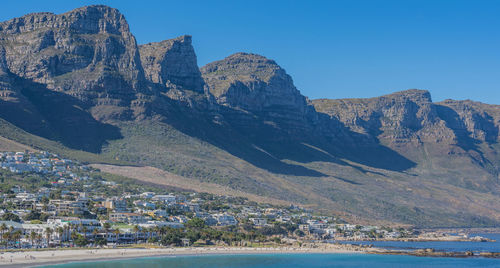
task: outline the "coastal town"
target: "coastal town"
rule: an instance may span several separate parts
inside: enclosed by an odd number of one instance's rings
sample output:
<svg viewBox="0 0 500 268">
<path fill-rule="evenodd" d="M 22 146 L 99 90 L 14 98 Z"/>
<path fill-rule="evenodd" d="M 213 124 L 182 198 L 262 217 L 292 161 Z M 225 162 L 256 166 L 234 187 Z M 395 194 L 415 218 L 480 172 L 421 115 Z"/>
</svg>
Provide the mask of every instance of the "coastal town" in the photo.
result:
<svg viewBox="0 0 500 268">
<path fill-rule="evenodd" d="M 94 246 L 114 246 L 122 244 L 153 243 L 166 246 L 217 245 L 250 245 L 255 243 L 294 244 L 310 241 L 333 241 L 383 239 L 410 239 L 425 235 L 408 229 L 350 224 L 336 217 L 319 215 L 308 209 L 293 205 L 280 207 L 252 202 L 240 197 L 221 196 L 205 193 L 173 192 L 153 186 L 142 185 L 131 180 L 125 182 L 119 178 L 106 179 L 104 174 L 86 165 L 48 152 L 25 152 L 0 152 L 1 179 L 2 183 L 0 199 L 0 219 L 1 247 L 6 248 L 32 248 Z"/>
<path fill-rule="evenodd" d="M 360 252 L 376 254 L 453 257 L 477 256 L 470 252 L 448 253 L 431 250 L 401 251 L 377 248 L 366 244 L 355 244 L 355 241 L 372 241 L 381 240 L 406 241 L 491 241 L 482 237 L 470 237 L 465 234 L 451 235 L 445 232 L 423 231 L 401 228 L 352 224 L 340 218 L 318 214 L 312 210 L 295 205 L 283 206 L 252 202 L 245 198 L 197 192 L 185 192 L 142 183 L 135 180 L 106 173 L 84 164 L 47 152 L 24 151 L 20 152 L 0 152 L 0 265 L 16 265 L 20 267 L 32 263 L 42 264 L 80 260 L 98 260 L 108 258 L 141 257 L 174 255 L 276 253 L 347 253 Z M 498 257 L 497 253 L 480 252 L 478 256 L 492 258 Z"/>
</svg>

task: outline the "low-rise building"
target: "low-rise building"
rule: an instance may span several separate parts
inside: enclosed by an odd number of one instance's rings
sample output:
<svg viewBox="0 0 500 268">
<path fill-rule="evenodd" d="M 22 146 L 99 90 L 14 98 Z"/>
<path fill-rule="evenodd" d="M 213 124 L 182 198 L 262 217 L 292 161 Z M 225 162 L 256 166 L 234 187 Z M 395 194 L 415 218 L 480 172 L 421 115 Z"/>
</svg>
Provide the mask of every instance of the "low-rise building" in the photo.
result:
<svg viewBox="0 0 500 268">
<path fill-rule="evenodd" d="M 219 213 L 221 214 L 215 214 L 211 215 L 217 220 L 217 226 L 225 226 L 236 225 L 238 222 L 235 218 L 234 216 L 224 213 Z"/>
<path fill-rule="evenodd" d="M 124 212 L 117 212 L 113 213 L 110 213 L 109 217 L 110 221 L 114 222 L 131 223 L 135 224 L 140 223 L 144 223 L 151 219 L 149 219 L 140 214 L 136 213 Z"/>
</svg>

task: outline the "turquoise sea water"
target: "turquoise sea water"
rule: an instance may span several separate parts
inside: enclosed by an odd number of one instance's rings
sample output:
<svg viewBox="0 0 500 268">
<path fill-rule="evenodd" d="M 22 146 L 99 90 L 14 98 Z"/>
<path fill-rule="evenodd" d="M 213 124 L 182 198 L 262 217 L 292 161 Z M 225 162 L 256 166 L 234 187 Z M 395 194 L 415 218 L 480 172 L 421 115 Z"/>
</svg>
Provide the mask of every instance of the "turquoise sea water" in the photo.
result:
<svg viewBox="0 0 500 268">
<path fill-rule="evenodd" d="M 78 267 L 99 268 L 126 268 L 166 267 L 185 268 L 189 267 L 212 268 L 231 268 L 235 267 L 250 268 L 312 268 L 335 267 L 367 267 L 371 268 L 394 267 L 500 267 L 500 259 L 476 258 L 443 258 L 388 255 L 356 254 L 253 254 L 243 255 L 238 255 L 179 256 L 174 256 L 117 260 L 94 262 L 80 262 L 48 266 L 44 267 L 74 268 Z M 481 234 L 479 235 L 497 240 L 497 242 L 401 242 L 377 241 L 356 242 L 359 244 L 373 244 L 378 247 L 394 249 L 402 249 L 433 248 L 446 251 L 462 251 L 471 250 L 477 252 L 487 251 L 494 252 L 500 252 L 500 234 Z"/>
<path fill-rule="evenodd" d="M 473 234 L 470 236 L 475 236 L 477 235 L 495 240 L 497 242 L 448 242 L 444 241 L 440 242 L 432 241 L 434 242 L 411 242 L 389 241 L 352 241 L 340 242 L 344 244 L 371 245 L 375 247 L 390 249 L 411 250 L 428 248 L 432 248 L 438 251 L 457 251 L 462 252 L 466 251 L 481 252 L 500 252 L 500 234 L 496 233 L 483 233 L 481 234 Z"/>
<path fill-rule="evenodd" d="M 371 268 L 386 267 L 484 267 L 500 267 L 500 259 L 472 258 L 440 258 L 386 255 L 354 254 L 252 254 L 248 255 L 224 255 L 161 257 L 149 258 L 140 258 L 128 260 L 119 260 L 95 262 L 83 262 L 57 265 L 49 267 L 70 268 L 82 267 L 95 268 L 129 268 L 161 267 L 190 268 L 194 267 L 207 268 L 228 268 L 232 267 L 247 268 L 303 268 L 344 267 L 367 267 Z"/>
</svg>

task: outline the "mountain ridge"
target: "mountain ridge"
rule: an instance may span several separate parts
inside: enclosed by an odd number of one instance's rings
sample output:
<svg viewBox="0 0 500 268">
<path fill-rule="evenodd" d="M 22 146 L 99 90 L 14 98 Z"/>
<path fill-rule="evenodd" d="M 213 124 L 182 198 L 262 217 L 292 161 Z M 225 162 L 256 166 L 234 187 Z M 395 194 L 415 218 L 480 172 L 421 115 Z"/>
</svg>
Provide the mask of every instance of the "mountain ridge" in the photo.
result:
<svg viewBox="0 0 500 268">
<path fill-rule="evenodd" d="M 273 60 L 260 55 L 240 52 L 198 68 L 192 37 L 187 35 L 158 42 L 138 45 L 123 15 L 116 9 L 100 5 L 79 8 L 62 14 L 34 13 L 0 23 L 0 118 L 9 124 L 9 130 L 15 128 L 44 139 L 33 138 L 38 148 L 47 148 L 47 140 L 61 144 L 66 152 L 76 150 L 90 153 L 98 158 L 155 167 L 204 182 L 217 184 L 248 193 L 316 207 L 324 211 L 349 217 L 428 226 L 499 226 L 500 220 L 500 161 L 499 152 L 500 106 L 466 100 L 433 102 L 429 91 L 412 89 L 373 98 L 359 99 L 308 99 L 295 87 L 292 77 Z"/>
</svg>

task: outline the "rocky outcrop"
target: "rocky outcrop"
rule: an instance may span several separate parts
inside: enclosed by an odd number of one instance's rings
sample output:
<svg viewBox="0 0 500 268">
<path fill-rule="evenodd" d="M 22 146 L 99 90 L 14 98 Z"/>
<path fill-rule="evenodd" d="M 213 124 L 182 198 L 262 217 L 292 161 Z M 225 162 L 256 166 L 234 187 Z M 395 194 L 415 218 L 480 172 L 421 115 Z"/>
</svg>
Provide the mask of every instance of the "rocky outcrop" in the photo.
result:
<svg viewBox="0 0 500 268">
<path fill-rule="evenodd" d="M 136 42 L 123 15 L 118 10 L 105 6 L 88 6 L 58 15 L 50 13 L 35 13 L 0 23 L 0 44 L 5 48 L 6 60 L 9 71 L 20 78 L 44 85 L 47 89 L 65 93 L 81 101 L 87 106 L 127 106 L 134 99 L 136 94 L 145 90 L 143 84 L 144 78 Z"/>
<path fill-rule="evenodd" d="M 392 147 L 409 144 L 415 146 L 425 143 L 458 145 L 466 151 L 481 142 L 493 143 L 498 141 L 500 113 L 497 106 L 467 101 L 445 101 L 437 104 L 432 102 L 429 92 L 420 90 L 408 90 L 372 99 L 307 100 L 294 85 L 291 77 L 274 61 L 255 54 L 237 53 L 226 58 L 206 65 L 200 71 L 190 36 L 183 36 L 165 41 L 138 46 L 123 15 L 116 9 L 99 5 L 79 8 L 63 14 L 35 13 L 0 23 L 0 96 L 5 105 L 14 103 L 36 113 L 59 119 L 48 103 L 64 103 L 75 108 L 80 117 L 88 112 L 97 121 L 140 119 L 156 115 L 172 118 L 171 113 L 184 113 L 212 118 L 219 124 L 240 128 L 248 135 L 276 130 L 282 134 L 276 136 L 297 139 L 307 136 L 319 140 L 326 137 L 330 144 L 340 143 L 353 145 L 385 143 Z"/>
<path fill-rule="evenodd" d="M 239 113 L 240 117 L 233 118 L 237 121 L 247 121 L 252 118 L 262 121 L 270 122 L 278 128 L 289 130 L 306 128 L 308 115 L 311 114 L 311 108 L 308 104 L 306 99 L 294 85 L 291 77 L 275 62 L 260 55 L 244 53 L 237 53 L 222 60 L 210 63 L 200 69 L 210 92 L 215 98 L 218 104 L 229 109 L 229 113 Z M 231 117 L 226 111 L 226 117 Z"/>
<path fill-rule="evenodd" d="M 147 79 L 153 83 L 162 85 L 168 88 L 179 87 L 182 89 L 203 92 L 204 82 L 197 64 L 197 59 L 191 41 L 191 36 L 184 35 L 174 39 L 165 40 L 160 42 L 144 44 L 139 47 L 141 60 Z"/>
<path fill-rule="evenodd" d="M 449 131 L 441 129 L 446 125 L 439 117 L 435 106 L 432 102 L 429 91 L 419 90 L 408 90 L 375 98 L 365 99 L 343 99 L 333 100 L 325 99 L 313 100 L 312 102 L 318 112 L 327 114 L 332 118 L 341 122 L 347 127 L 354 132 L 377 138 L 383 139 L 392 143 L 398 143 L 428 141 L 439 142 L 453 138 L 453 133 Z"/>
<path fill-rule="evenodd" d="M 365 99 L 340 99 L 336 100 L 324 99 L 312 100 L 314 106 L 318 112 L 328 114 L 331 118 L 339 121 L 354 132 L 382 139 L 391 143 L 423 142 L 453 144 L 463 144 L 463 142 L 496 142 L 498 138 L 500 115 L 500 107 L 496 105 L 490 105 L 469 101 L 458 101 L 448 100 L 438 103 L 433 103 L 429 92 L 422 90 L 408 90 L 375 98 Z"/>
<path fill-rule="evenodd" d="M 438 215 L 451 220 L 445 224 L 491 224 L 490 213 L 497 224 L 499 217 L 497 206 L 490 205 L 498 202 L 500 165 L 499 146 L 500 106 L 468 101 L 447 101 L 433 103 L 429 92 L 422 90 L 409 90 L 370 99 L 307 100 L 294 85 L 292 78 L 274 61 L 256 54 L 238 53 L 198 69 L 196 56 L 189 36 L 138 46 L 123 15 L 118 10 L 104 6 L 88 6 L 58 15 L 50 13 L 35 13 L 0 23 L 0 118 L 23 130 L 58 142 L 69 148 L 104 154 L 113 158 L 169 169 L 257 194 L 279 193 L 279 198 L 311 204 L 318 201 L 322 208 L 331 207 L 361 216 L 366 212 L 376 219 L 420 223 L 435 219 L 428 215 Z"/>
<path fill-rule="evenodd" d="M 468 100 L 462 101 L 450 100 L 446 100 L 436 104 L 439 115 L 442 119 L 446 121 L 448 127 L 454 131 L 459 136 L 463 138 L 469 139 L 473 142 L 480 142 L 495 143 L 499 141 L 500 115 L 500 105 L 491 105 Z"/>
</svg>

